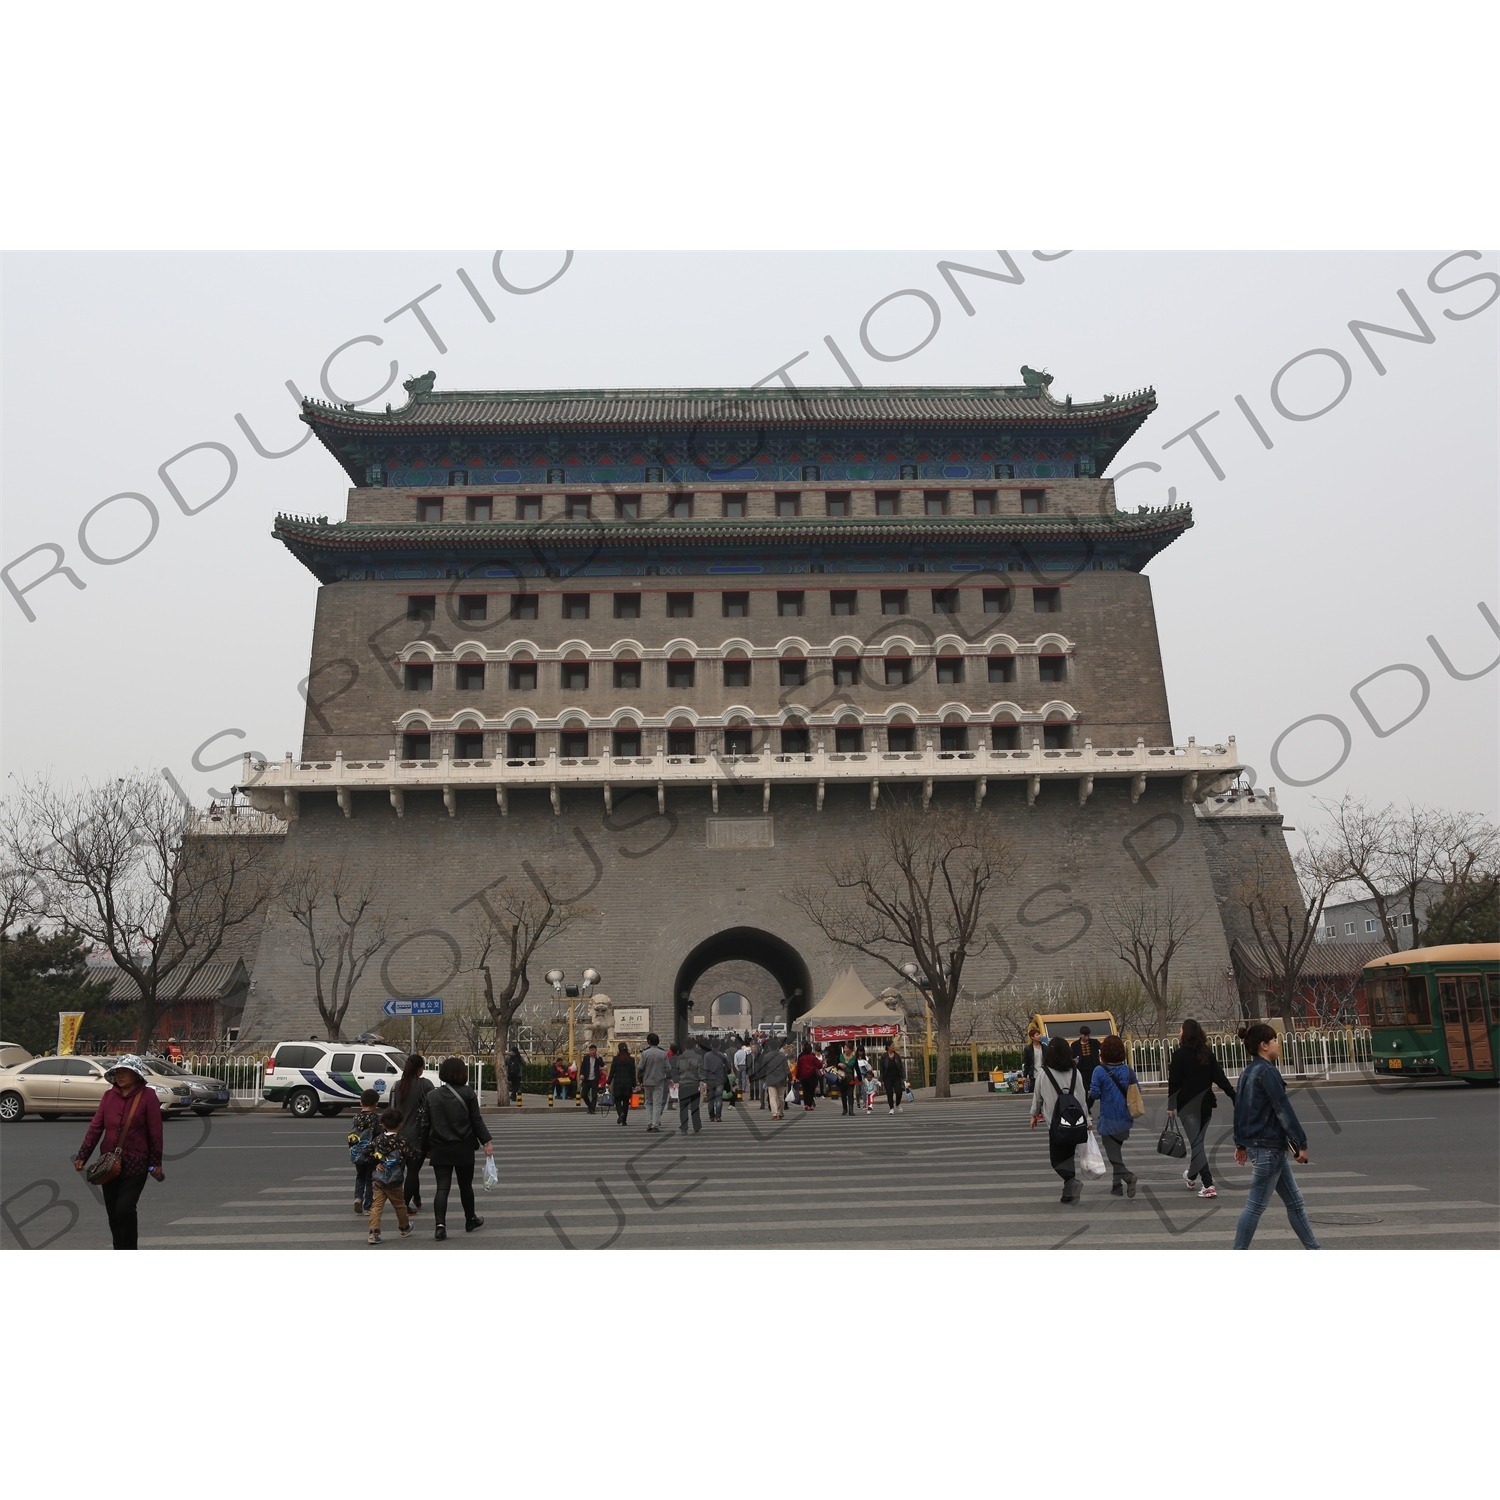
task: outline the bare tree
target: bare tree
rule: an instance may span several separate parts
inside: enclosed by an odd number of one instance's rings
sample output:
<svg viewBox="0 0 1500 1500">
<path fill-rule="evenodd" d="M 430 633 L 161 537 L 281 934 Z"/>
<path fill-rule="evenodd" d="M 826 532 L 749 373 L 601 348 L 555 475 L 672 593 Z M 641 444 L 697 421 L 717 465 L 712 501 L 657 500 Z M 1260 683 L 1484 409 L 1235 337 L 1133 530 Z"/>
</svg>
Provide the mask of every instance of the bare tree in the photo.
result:
<svg viewBox="0 0 1500 1500">
<path fill-rule="evenodd" d="M 315 1001 L 329 1040 L 338 1040 L 355 988 L 375 954 L 387 945 L 393 923 L 374 878 L 354 874 L 343 861 L 331 868 L 310 860 L 290 870 L 279 903 L 303 932 L 303 964 L 312 970 Z"/>
<path fill-rule="evenodd" d="M 502 1082 L 511 1024 L 530 992 L 529 966 L 537 951 L 565 932 L 581 918 L 593 914 L 593 908 L 579 903 L 560 900 L 552 893 L 553 876 L 546 871 L 523 884 L 508 879 L 480 894 L 473 942 L 475 955 L 472 967 L 481 975 L 483 1003 L 495 1030 L 494 1051 L 497 1086 L 497 1105 L 506 1106 L 510 1098 Z"/>
<path fill-rule="evenodd" d="M 1181 947 L 1202 920 L 1202 908 L 1190 908 L 1173 890 L 1147 892 L 1134 897 L 1118 896 L 1104 908 L 1104 920 L 1114 942 L 1116 954 L 1136 976 L 1150 1002 L 1156 1034 L 1165 1038 L 1173 996 L 1170 978 L 1171 965 Z"/>
<path fill-rule="evenodd" d="M 1331 834 L 1343 852 L 1347 881 L 1373 904 L 1389 952 L 1400 948 L 1403 922 L 1414 946 L 1433 946 L 1455 940 L 1477 915 L 1495 904 L 1500 888 L 1500 830 L 1477 814 L 1436 809 L 1409 803 L 1404 810 L 1391 805 L 1374 810 L 1366 800 L 1346 796 L 1338 803 L 1320 803 L 1331 818 Z"/>
<path fill-rule="evenodd" d="M 902 961 L 914 964 L 931 1004 L 937 1049 L 936 1095 L 949 1098 L 953 1016 L 968 959 L 981 955 L 991 944 L 983 934 L 987 898 L 994 887 L 1010 880 L 1019 865 L 990 817 L 964 804 L 924 809 L 918 801 L 892 798 L 872 814 L 872 835 L 863 848 L 825 861 L 826 883 L 798 882 L 787 897 L 832 943 L 878 960 L 909 982 Z"/>
<path fill-rule="evenodd" d="M 1288 1013 L 1305 963 L 1317 937 L 1324 907 L 1331 894 L 1348 876 L 1347 850 L 1340 837 L 1308 833 L 1305 847 L 1288 862 L 1279 857 L 1280 850 L 1258 852 L 1247 867 L 1232 897 L 1242 910 L 1250 930 L 1250 944 L 1261 960 L 1261 967 L 1279 991 Z"/>
<path fill-rule="evenodd" d="M 139 989 L 137 1045 L 148 1045 L 172 996 L 182 993 L 230 940 L 260 919 L 279 885 L 281 860 L 280 836 L 266 833 L 207 836 L 195 833 L 195 816 L 157 776 L 135 771 L 127 777 L 74 791 L 41 780 L 23 783 L 5 816 L 9 859 L 30 889 L 21 896 L 43 920 L 64 925 L 105 950 Z"/>
</svg>

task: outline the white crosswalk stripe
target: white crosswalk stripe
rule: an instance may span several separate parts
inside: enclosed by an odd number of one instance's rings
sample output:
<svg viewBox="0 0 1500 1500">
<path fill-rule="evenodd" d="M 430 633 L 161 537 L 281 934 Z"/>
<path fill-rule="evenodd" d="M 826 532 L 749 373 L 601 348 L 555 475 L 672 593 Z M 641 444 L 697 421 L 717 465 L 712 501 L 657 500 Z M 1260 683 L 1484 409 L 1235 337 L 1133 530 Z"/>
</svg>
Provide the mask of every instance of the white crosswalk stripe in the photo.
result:
<svg viewBox="0 0 1500 1500">
<path fill-rule="evenodd" d="M 669 1247 L 886 1248 L 1228 1248 L 1250 1179 L 1235 1165 L 1222 1127 L 1213 1134 L 1217 1200 L 1201 1200 L 1182 1184 L 1181 1162 L 1155 1154 L 1155 1131 L 1144 1127 L 1126 1147 L 1126 1162 L 1140 1179 L 1135 1199 L 1112 1197 L 1107 1182 L 1085 1184 L 1079 1205 L 1062 1205 L 1042 1130 L 1032 1132 L 1020 1110 L 980 1102 L 850 1119 L 825 1108 L 775 1124 L 753 1106 L 742 1107 L 689 1140 L 668 1124 L 661 1135 L 571 1113 L 496 1121 L 499 1188 L 477 1196 L 485 1228 L 467 1237 L 454 1201 L 448 1243 L 464 1248 Z M 1317 1164 L 1296 1173 L 1319 1239 L 1332 1247 L 1391 1246 L 1413 1238 L 1471 1248 L 1500 1245 L 1500 1209 L 1492 1202 L 1458 1196 L 1438 1197 L 1422 1185 Z M 212 1210 L 175 1217 L 162 1234 L 142 1236 L 142 1247 L 351 1247 L 364 1241 L 364 1221 L 352 1211 L 352 1171 L 342 1162 L 249 1195 L 231 1189 Z M 397 1240 L 389 1209 L 385 1229 L 391 1250 L 431 1246 L 431 1169 L 423 1175 L 424 1209 L 411 1240 Z M 1257 1246 L 1297 1246 L 1279 1200 L 1273 1200 L 1257 1230 Z"/>
</svg>

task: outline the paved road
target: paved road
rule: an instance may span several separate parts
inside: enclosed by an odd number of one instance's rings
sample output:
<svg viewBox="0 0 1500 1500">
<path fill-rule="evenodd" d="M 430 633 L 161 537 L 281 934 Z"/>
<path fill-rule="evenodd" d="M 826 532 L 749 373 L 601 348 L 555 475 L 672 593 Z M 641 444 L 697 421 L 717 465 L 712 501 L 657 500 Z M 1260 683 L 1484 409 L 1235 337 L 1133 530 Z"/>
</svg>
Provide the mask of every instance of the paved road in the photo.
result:
<svg viewBox="0 0 1500 1500">
<path fill-rule="evenodd" d="M 1143 1184 L 1136 1200 L 1112 1199 L 1106 1186 L 1086 1185 L 1080 1206 L 1062 1206 L 1041 1133 L 1028 1131 L 1025 1101 L 998 1095 L 846 1119 L 827 1104 L 775 1126 L 756 1106 L 742 1106 L 695 1138 L 645 1134 L 639 1112 L 626 1128 L 570 1108 L 491 1117 L 501 1174 L 500 1189 L 480 1196 L 486 1226 L 471 1236 L 459 1230 L 441 1250 L 545 1248 L 1228 1248 L 1248 1176 L 1233 1165 L 1224 1109 L 1212 1134 L 1221 1197 L 1204 1202 L 1183 1188 L 1179 1164 L 1154 1152 L 1165 1100 L 1154 1096 L 1126 1151 Z M 1330 1248 L 1496 1248 L 1500 1243 L 1500 1092 L 1430 1084 L 1299 1089 L 1292 1097 L 1312 1140 L 1312 1164 L 1298 1171 L 1320 1239 Z M 364 1222 L 354 1216 L 343 1120 L 296 1121 L 280 1111 L 168 1122 L 168 1182 L 148 1185 L 142 1203 L 142 1248 L 364 1248 Z M 0 1130 L 4 1247 L 99 1248 L 109 1243 L 102 1207 L 68 1164 L 85 1122 L 27 1120 Z M 1278 1203 L 1263 1218 L 1256 1246 L 1298 1248 Z M 383 1255 L 434 1249 L 429 1211 L 410 1240 L 395 1239 L 389 1215 Z"/>
</svg>

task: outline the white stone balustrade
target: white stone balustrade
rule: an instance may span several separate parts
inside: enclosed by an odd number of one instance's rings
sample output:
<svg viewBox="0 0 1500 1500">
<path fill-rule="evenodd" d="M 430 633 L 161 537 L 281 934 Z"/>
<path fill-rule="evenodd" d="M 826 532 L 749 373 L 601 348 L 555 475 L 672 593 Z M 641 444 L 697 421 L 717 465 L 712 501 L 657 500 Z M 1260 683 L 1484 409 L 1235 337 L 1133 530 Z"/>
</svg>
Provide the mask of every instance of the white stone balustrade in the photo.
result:
<svg viewBox="0 0 1500 1500">
<path fill-rule="evenodd" d="M 775 785 L 817 784 L 819 809 L 827 783 L 868 783 L 873 808 L 882 783 L 921 784 L 927 801 L 937 782 L 972 782 L 977 806 L 991 781 L 1024 781 L 1031 804 L 1045 782 L 1075 782 L 1079 804 L 1086 804 L 1099 780 L 1129 781 L 1133 803 L 1139 800 L 1148 781 L 1173 778 L 1181 784 L 1182 801 L 1196 804 L 1228 787 L 1242 768 L 1233 735 L 1226 744 L 1149 747 L 1045 749 L 1037 742 L 1021 750 L 942 751 L 929 742 L 923 751 L 838 753 L 815 741 L 811 753 L 685 756 L 658 754 L 632 757 L 548 757 L 531 759 L 458 760 L 446 757 L 428 760 L 345 760 L 340 752 L 330 760 L 265 762 L 245 756 L 239 786 L 255 809 L 285 818 L 298 816 L 301 793 L 333 792 L 346 817 L 353 815 L 356 791 L 386 791 L 397 817 L 403 815 L 407 792 L 440 791 L 451 817 L 459 791 L 493 790 L 504 813 L 510 791 L 536 789 L 550 792 L 554 811 L 560 811 L 560 791 L 579 788 L 601 788 L 606 809 L 611 806 L 612 789 L 655 785 L 662 810 L 669 787 L 711 788 L 715 811 L 720 787 L 761 787 L 766 809 Z"/>
</svg>

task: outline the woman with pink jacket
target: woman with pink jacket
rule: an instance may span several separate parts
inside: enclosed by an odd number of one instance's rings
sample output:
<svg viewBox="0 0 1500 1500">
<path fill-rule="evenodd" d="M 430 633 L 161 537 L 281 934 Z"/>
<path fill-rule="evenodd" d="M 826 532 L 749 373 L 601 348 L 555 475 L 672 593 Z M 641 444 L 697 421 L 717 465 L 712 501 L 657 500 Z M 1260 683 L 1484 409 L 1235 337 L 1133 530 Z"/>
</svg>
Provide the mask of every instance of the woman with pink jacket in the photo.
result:
<svg viewBox="0 0 1500 1500">
<path fill-rule="evenodd" d="M 138 1249 L 137 1205 L 148 1175 L 164 1181 L 162 1116 L 157 1094 L 149 1083 L 146 1065 L 140 1057 L 129 1055 L 120 1058 L 109 1074 L 112 1087 L 101 1101 L 72 1165 L 81 1173 L 96 1144 L 104 1155 L 117 1149 L 121 1152 L 120 1172 L 101 1186 L 115 1251 Z"/>
</svg>

